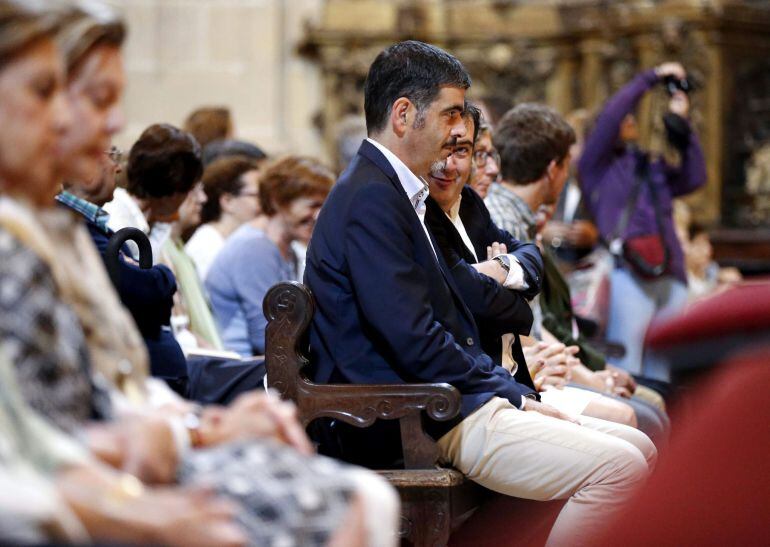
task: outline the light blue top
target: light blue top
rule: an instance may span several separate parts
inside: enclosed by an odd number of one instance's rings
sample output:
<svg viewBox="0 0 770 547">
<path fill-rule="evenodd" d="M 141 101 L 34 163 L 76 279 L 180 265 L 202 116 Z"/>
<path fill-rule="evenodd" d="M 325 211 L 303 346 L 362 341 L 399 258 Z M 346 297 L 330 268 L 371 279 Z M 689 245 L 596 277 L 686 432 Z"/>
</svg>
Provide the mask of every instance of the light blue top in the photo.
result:
<svg viewBox="0 0 770 547">
<path fill-rule="evenodd" d="M 296 260 L 284 260 L 278 248 L 262 231 L 249 225 L 244 225 L 234 232 L 228 239 L 209 270 L 205 283 L 225 348 L 243 356 L 264 355 L 266 321 L 262 308 L 263 298 L 271 287 L 280 281 L 297 280 Z"/>
</svg>

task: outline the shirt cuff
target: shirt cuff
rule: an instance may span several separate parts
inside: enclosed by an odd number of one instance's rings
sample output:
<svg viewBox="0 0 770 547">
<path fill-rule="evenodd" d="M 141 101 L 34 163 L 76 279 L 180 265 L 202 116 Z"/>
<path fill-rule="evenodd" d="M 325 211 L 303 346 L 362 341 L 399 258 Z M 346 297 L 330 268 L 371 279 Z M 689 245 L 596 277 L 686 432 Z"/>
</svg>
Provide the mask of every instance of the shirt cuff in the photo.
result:
<svg viewBox="0 0 770 547">
<path fill-rule="evenodd" d="M 512 254 L 508 254 L 510 266 L 504 285 L 505 288 L 517 290 L 526 290 L 530 288 L 527 282 L 526 282 L 523 269 L 517 257 Z"/>
</svg>

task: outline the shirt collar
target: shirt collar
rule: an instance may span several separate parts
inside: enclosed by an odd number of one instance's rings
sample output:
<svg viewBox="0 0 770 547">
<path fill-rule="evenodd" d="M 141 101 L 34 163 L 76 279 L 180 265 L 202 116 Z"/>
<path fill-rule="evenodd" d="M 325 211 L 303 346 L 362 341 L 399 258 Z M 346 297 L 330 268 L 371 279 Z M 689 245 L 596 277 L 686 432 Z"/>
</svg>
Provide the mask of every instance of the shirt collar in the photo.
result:
<svg viewBox="0 0 770 547">
<path fill-rule="evenodd" d="M 56 200 L 60 203 L 79 213 L 89 221 L 98 226 L 103 232 L 110 232 L 107 225 L 109 220 L 109 214 L 100 207 L 69 192 L 65 190 L 56 196 Z"/>
<path fill-rule="evenodd" d="M 501 184 L 497 184 L 497 190 L 509 199 L 513 206 L 517 209 L 522 221 L 525 225 L 527 234 L 530 240 L 534 240 L 536 235 L 536 221 L 535 216 L 527 203 L 513 191 Z"/>
<path fill-rule="evenodd" d="M 393 168 L 404 190 L 413 206 L 416 210 L 424 206 L 426 200 L 429 194 L 429 187 L 424 181 L 416 176 L 396 155 L 383 145 L 371 138 L 365 139 L 376 147 L 386 158 Z"/>
</svg>

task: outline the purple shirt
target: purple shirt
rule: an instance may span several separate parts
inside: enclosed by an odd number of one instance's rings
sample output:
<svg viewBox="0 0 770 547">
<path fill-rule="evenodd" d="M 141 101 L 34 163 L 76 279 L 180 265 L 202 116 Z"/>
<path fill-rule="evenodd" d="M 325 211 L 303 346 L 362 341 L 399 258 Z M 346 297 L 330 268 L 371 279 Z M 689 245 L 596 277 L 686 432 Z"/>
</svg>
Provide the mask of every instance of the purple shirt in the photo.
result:
<svg viewBox="0 0 770 547">
<path fill-rule="evenodd" d="M 622 213 L 630 198 L 630 194 L 635 182 L 635 171 L 638 153 L 631 149 L 618 147 L 620 125 L 626 115 L 633 112 L 642 96 L 659 81 L 654 71 L 650 70 L 640 74 L 610 99 L 598 118 L 594 129 L 588 139 L 578 164 L 579 180 L 588 206 L 592 213 L 603 238 L 608 241 L 613 238 Z M 670 272 L 686 284 L 683 252 L 674 228 L 672 199 L 693 192 L 706 182 L 705 162 L 700 144 L 695 133 L 691 133 L 689 145 L 682 155 L 681 166 L 676 168 L 665 163 L 664 159 L 656 159 L 651 162 L 649 171 L 650 180 L 655 187 L 663 218 L 665 243 L 671 253 Z M 622 238 L 659 233 L 658 227 L 649 188 L 645 186 L 641 191 Z"/>
</svg>

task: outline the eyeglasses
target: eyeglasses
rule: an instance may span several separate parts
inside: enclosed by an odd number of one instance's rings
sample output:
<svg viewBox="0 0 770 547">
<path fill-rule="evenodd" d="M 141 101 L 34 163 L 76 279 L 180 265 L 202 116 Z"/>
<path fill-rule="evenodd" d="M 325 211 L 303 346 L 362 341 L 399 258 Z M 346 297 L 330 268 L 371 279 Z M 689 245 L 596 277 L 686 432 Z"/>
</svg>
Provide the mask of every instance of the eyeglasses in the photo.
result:
<svg viewBox="0 0 770 547">
<path fill-rule="evenodd" d="M 480 168 L 486 166 L 488 159 L 492 159 L 499 168 L 500 164 L 500 156 L 496 149 L 489 150 L 491 151 L 479 150 L 474 152 L 474 159 L 476 166 Z"/>
<path fill-rule="evenodd" d="M 117 165 L 118 165 L 122 162 L 124 155 L 123 151 L 119 149 L 119 148 L 115 146 L 111 146 L 109 150 L 106 151 L 107 156 Z"/>
</svg>

